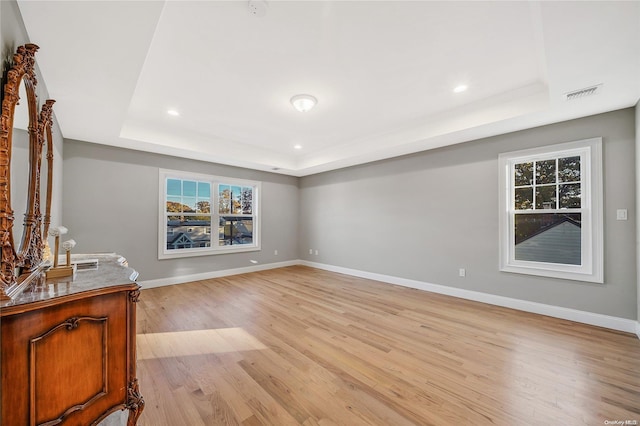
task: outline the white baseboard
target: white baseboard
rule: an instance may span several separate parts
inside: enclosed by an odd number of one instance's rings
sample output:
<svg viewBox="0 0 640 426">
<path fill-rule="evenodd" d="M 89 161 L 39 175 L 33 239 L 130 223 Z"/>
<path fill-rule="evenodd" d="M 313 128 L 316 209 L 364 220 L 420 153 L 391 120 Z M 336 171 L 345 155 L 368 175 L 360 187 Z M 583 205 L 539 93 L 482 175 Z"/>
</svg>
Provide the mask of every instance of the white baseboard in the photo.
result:
<svg viewBox="0 0 640 426">
<path fill-rule="evenodd" d="M 325 270 L 388 283 L 461 298 L 538 314 L 564 319 L 587 324 L 637 334 L 640 339 L 640 322 L 632 320 L 556 306 L 495 295 L 413 280 L 341 267 L 301 260 L 299 264 Z"/>
<path fill-rule="evenodd" d="M 152 288 L 185 283 L 202 280 L 222 277 L 266 270 L 290 266 L 299 265 L 301 261 L 297 260 L 291 260 L 293 261 L 288 261 L 273 263 L 230 269 L 194 274 L 151 280 L 141 281 L 137 282 L 141 285 L 142 290 Z"/>
<path fill-rule="evenodd" d="M 528 301 L 463 289 L 402 278 L 341 267 L 302 260 L 287 261 L 223 270 L 144 281 L 139 282 L 143 290 L 146 289 L 234 275 L 298 265 L 302 265 L 339 273 L 403 286 L 407 287 L 461 298 L 514 309 L 573 321 L 636 334 L 640 340 L 640 322 L 632 320 L 568 308 Z"/>
</svg>

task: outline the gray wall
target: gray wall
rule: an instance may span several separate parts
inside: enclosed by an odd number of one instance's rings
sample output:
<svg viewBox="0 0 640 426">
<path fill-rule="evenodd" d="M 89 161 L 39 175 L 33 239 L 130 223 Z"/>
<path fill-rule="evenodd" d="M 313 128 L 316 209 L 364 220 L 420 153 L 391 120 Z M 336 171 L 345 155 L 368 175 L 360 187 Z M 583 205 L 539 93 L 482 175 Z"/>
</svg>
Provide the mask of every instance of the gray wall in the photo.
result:
<svg viewBox="0 0 640 426">
<path fill-rule="evenodd" d="M 31 42 L 37 44 L 38 40 L 29 40 L 16 0 L 1 0 L 0 5 L 0 33 L 1 37 L 0 48 L 2 56 L 3 69 L 12 58 L 18 46 Z M 12 156 L 12 175 L 19 178 L 12 181 L 12 206 L 15 212 L 15 226 L 22 226 L 26 201 L 27 182 L 25 180 L 28 155 L 28 136 L 26 132 L 16 131 L 14 138 L 15 151 Z M 55 118 L 55 104 L 54 107 L 53 133 L 54 141 L 54 169 L 53 173 L 54 179 L 52 203 L 52 226 L 60 224 L 62 213 L 62 159 L 63 139 L 62 134 Z M 36 75 L 37 81 L 38 115 L 41 106 L 49 96 L 44 79 L 37 66 L 38 55 L 36 52 Z M 17 108 L 24 107 L 24 103 Z M 19 168 L 25 173 L 20 173 Z"/>
<path fill-rule="evenodd" d="M 634 161 L 634 147 L 640 151 L 640 109 L 637 105 L 635 112 L 630 109 L 472 142 L 405 157 L 303 178 L 298 192 L 294 178 L 72 141 L 65 142 L 64 181 L 62 171 L 62 134 L 54 121 L 55 159 L 52 221 L 56 226 L 64 213 L 64 224 L 70 228 L 69 237 L 78 240 L 78 252 L 115 251 L 124 254 L 141 273 L 141 280 L 160 278 L 248 266 L 251 258 L 266 263 L 302 258 L 307 260 L 599 313 L 640 320 L 640 277 L 636 278 L 636 212 L 640 205 L 640 183 L 636 191 L 634 179 L 635 160 L 640 168 L 640 152 Z M 497 154 L 501 152 L 586 138 L 594 136 L 604 137 L 605 187 L 605 284 L 601 285 L 518 275 L 498 272 Z M 176 169 L 263 181 L 263 235 L 261 252 L 157 261 L 157 171 L 158 167 Z M 1 0 L 0 5 L 0 47 L 3 61 L 10 57 L 18 45 L 39 40 L 29 40 L 15 0 Z M 616 208 L 628 208 L 630 220 L 625 222 L 615 220 Z M 39 74 L 39 100 L 48 99 L 43 77 Z M 467 278 L 458 277 L 458 268 L 467 268 Z M 309 247 L 320 252 L 317 256 L 308 254 Z M 279 249 L 279 256 L 273 256 L 273 249 Z M 65 205 L 62 209 L 63 182 Z"/>
<path fill-rule="evenodd" d="M 131 265 L 140 272 L 140 281 L 180 276 L 250 266 L 250 260 L 256 260 L 260 264 L 294 260 L 298 258 L 297 238 L 298 228 L 298 195 L 297 178 L 215 164 L 148 153 L 71 140 L 66 140 L 64 146 L 64 201 L 63 215 L 65 224 L 69 229 L 69 237 L 76 240 L 78 253 L 107 252 L 116 252 L 126 257 Z M 261 211 L 262 237 L 261 243 L 262 250 L 258 252 L 228 254 L 161 260 L 157 258 L 158 246 L 159 168 L 179 170 L 220 176 L 262 181 Z M 274 250 L 278 250 L 278 256 L 274 255 Z"/>
<path fill-rule="evenodd" d="M 609 113 L 475 141 L 407 156 L 302 178 L 300 182 L 300 229 L 299 242 L 301 259 L 376 273 L 631 319 L 637 318 L 636 252 L 635 233 L 635 139 L 634 108 Z M 498 153 L 589 138 L 603 136 L 604 192 L 605 284 L 596 284 L 498 272 Z M 628 209 L 630 221 L 616 221 L 616 211 L 619 207 Z M 458 268 L 466 268 L 467 277 L 458 277 Z M 309 255 L 309 249 L 318 250 L 319 254 Z"/>
<path fill-rule="evenodd" d="M 635 126 L 636 146 L 636 165 L 635 169 L 636 175 L 636 215 L 640 208 L 640 100 L 635 107 L 635 120 L 636 128 Z M 637 275 L 637 318 L 638 322 L 637 327 L 637 333 L 640 338 L 640 260 L 640 225 L 638 222 L 638 216 L 634 217 L 636 223 L 637 243 L 636 247 L 637 253 L 636 261 Z"/>
<path fill-rule="evenodd" d="M 16 1 L 14 0 L 4 0 L 0 2 L 0 21 L 1 51 L 3 60 L 10 58 L 18 46 L 30 42 L 25 26 Z"/>
</svg>

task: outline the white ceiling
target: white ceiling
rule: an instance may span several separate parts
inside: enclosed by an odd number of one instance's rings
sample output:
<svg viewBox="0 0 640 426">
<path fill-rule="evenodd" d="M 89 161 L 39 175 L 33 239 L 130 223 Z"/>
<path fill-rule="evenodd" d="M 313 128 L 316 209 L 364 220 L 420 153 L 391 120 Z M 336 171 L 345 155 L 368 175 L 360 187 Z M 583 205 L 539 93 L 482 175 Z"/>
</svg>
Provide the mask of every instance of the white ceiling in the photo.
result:
<svg viewBox="0 0 640 426">
<path fill-rule="evenodd" d="M 17 0 L 31 41 L 41 46 L 36 58 L 51 97 L 56 100 L 55 113 L 64 137 L 74 139 L 300 176 L 636 105 L 640 97 L 640 1 L 567 2 L 307 1 L 268 1 L 265 17 L 250 15 L 248 1 L 43 1 Z M 318 106 L 304 114 L 293 109 L 288 99 L 305 92 L 318 98 Z M 564 100 L 564 93 L 602 83 L 599 94 L 570 101 Z M 463 93 L 452 93 L 459 83 L 470 87 Z M 180 111 L 179 117 L 167 115 L 168 108 Z"/>
</svg>

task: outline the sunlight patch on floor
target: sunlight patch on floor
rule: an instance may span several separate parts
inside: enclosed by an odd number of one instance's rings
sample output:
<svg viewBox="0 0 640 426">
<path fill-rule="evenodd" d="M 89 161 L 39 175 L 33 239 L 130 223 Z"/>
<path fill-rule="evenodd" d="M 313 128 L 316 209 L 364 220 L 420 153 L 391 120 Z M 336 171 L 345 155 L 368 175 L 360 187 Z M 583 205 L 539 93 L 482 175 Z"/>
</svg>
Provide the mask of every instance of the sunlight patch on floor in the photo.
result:
<svg viewBox="0 0 640 426">
<path fill-rule="evenodd" d="M 242 328 L 226 328 L 222 329 L 192 330 L 174 332 L 137 334 L 137 360 L 213 354 L 266 349 L 266 346 Z"/>
</svg>

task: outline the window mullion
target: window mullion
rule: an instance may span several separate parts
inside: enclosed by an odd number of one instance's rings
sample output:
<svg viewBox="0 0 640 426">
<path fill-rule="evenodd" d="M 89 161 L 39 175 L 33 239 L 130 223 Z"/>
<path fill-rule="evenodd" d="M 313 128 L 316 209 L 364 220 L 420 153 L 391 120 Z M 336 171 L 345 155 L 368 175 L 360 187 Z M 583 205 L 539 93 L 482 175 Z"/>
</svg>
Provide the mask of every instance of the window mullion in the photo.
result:
<svg viewBox="0 0 640 426">
<path fill-rule="evenodd" d="M 559 209 L 560 198 L 559 187 L 560 182 L 559 181 L 559 160 L 557 157 L 555 160 L 555 205 L 556 209 Z"/>
<path fill-rule="evenodd" d="M 537 202 L 537 161 L 533 161 L 532 178 L 532 210 L 536 210 Z"/>
<path fill-rule="evenodd" d="M 211 247 L 215 249 L 219 249 L 219 225 L 220 221 L 219 212 L 219 205 L 220 201 L 219 196 L 219 182 L 212 182 L 213 193 L 212 196 L 212 220 L 211 243 Z M 213 233 L 215 228 L 215 234 Z"/>
</svg>

